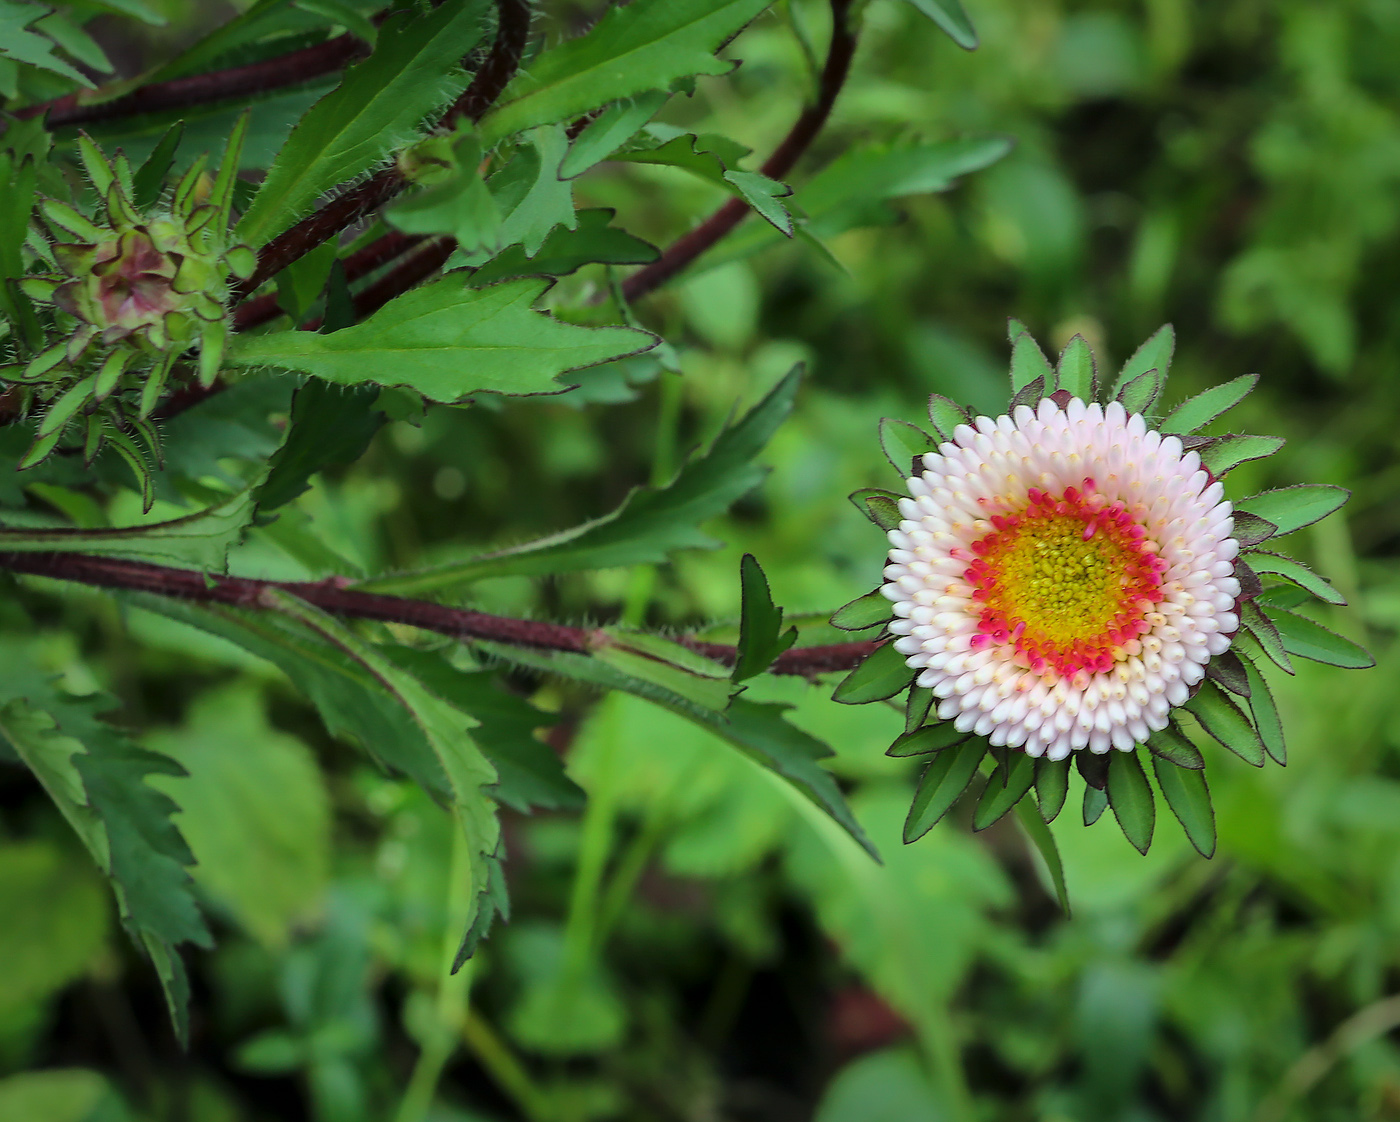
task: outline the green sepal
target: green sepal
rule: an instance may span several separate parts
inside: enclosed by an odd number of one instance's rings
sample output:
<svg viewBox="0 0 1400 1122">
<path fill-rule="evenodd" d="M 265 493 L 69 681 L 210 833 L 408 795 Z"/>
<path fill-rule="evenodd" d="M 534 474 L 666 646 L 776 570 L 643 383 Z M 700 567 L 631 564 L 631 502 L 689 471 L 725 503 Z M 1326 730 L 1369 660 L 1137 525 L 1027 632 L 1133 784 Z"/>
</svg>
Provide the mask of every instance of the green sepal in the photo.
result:
<svg viewBox="0 0 1400 1122">
<path fill-rule="evenodd" d="M 1096 399 L 1098 394 L 1098 377 L 1096 363 L 1092 349 L 1082 335 L 1076 334 L 1068 342 L 1060 355 L 1056 369 L 1055 377 L 1058 388 L 1087 403 Z"/>
<path fill-rule="evenodd" d="M 1054 761 L 1041 758 L 1035 762 L 1035 775 L 1034 779 L 1039 813 L 1045 823 L 1053 822 L 1063 808 L 1067 795 L 1069 776 L 1069 759 Z"/>
<path fill-rule="evenodd" d="M 1282 536 L 1314 523 L 1339 509 L 1350 496 L 1350 491 L 1337 486 L 1321 484 L 1302 484 L 1263 492 L 1240 501 L 1235 508 L 1266 520 L 1275 526 L 1275 536 Z"/>
<path fill-rule="evenodd" d="M 201 153 L 178 181 L 172 194 L 171 209 L 180 219 L 188 218 L 194 209 L 196 189 L 207 162 L 207 154 Z"/>
<path fill-rule="evenodd" d="M 1063 863 L 1053 834 L 1027 801 L 1023 800 L 1016 805 L 1017 819 L 1024 834 L 1035 847 L 1045 864 L 1057 900 L 1065 917 L 1069 919 L 1071 912 Z"/>
<path fill-rule="evenodd" d="M 215 181 L 211 190 L 208 201 L 216 210 L 220 231 L 227 229 L 232 211 L 234 186 L 241 161 L 242 150 L 250 127 L 251 109 L 245 109 L 239 116 L 229 136 Z"/>
<path fill-rule="evenodd" d="M 944 442 L 952 441 L 954 432 L 959 425 L 970 424 L 972 419 L 969 413 L 950 399 L 942 395 L 935 393 L 929 396 L 928 411 L 931 424 Z"/>
<path fill-rule="evenodd" d="M 1039 379 L 1041 388 L 1037 400 L 1054 387 L 1054 371 L 1044 353 L 1029 332 L 1023 330 L 1013 338 L 1010 373 L 1012 393 L 1017 400 Z"/>
<path fill-rule="evenodd" d="M 1348 669 L 1366 669 L 1376 665 L 1374 657 L 1361 646 L 1316 622 L 1282 608 L 1272 608 L 1267 617 L 1276 626 L 1285 650 L 1290 654 L 1313 661 Z"/>
<path fill-rule="evenodd" d="M 1027 795 L 1035 780 L 1035 760 L 1020 751 L 1013 751 L 1005 763 L 1000 763 L 988 780 L 974 813 L 973 826 L 974 831 L 985 829 L 998 821 Z"/>
<path fill-rule="evenodd" d="M 1158 757 L 1154 757 L 1152 762 L 1157 784 L 1168 806 L 1181 825 L 1189 841 L 1204 858 L 1212 858 L 1216 848 L 1216 825 L 1209 790 L 1203 770 L 1186 769 L 1174 766 Z"/>
<path fill-rule="evenodd" d="M 26 452 L 16 466 L 17 471 L 26 470 L 39 464 L 53 452 L 62 436 L 62 430 L 57 430 L 45 436 L 38 437 Z"/>
<path fill-rule="evenodd" d="M 153 206 L 159 198 L 184 131 L 184 121 L 176 121 L 165 133 L 133 177 L 132 201 L 137 208 L 144 211 Z"/>
<path fill-rule="evenodd" d="M 899 736 L 886 751 L 887 756 L 902 758 L 936 753 L 956 746 L 969 738 L 971 734 L 957 731 L 952 722 L 941 721 L 914 729 Z"/>
<path fill-rule="evenodd" d="M 918 684 L 917 680 L 911 686 L 906 700 L 905 723 L 905 732 L 911 732 L 921 727 L 927 720 L 936 700 L 932 689 Z"/>
<path fill-rule="evenodd" d="M 1255 767 L 1263 767 L 1265 756 L 1262 741 L 1247 716 L 1229 696 L 1211 681 L 1204 680 L 1194 697 L 1187 701 L 1184 707 L 1195 716 L 1206 732 L 1221 744 Z"/>
<path fill-rule="evenodd" d="M 1268 755 L 1281 766 L 1286 766 L 1287 757 L 1285 740 L 1281 721 L 1276 704 L 1263 674 L 1250 658 L 1244 658 L 1244 663 L 1251 687 L 1249 703 L 1255 726 Z"/>
<path fill-rule="evenodd" d="M 892 604 L 883 594 L 879 587 L 873 591 L 857 598 L 838 609 L 830 618 L 831 624 L 839 629 L 849 631 L 861 631 L 888 623 L 892 617 Z"/>
<path fill-rule="evenodd" d="M 1277 527 L 1272 522 L 1253 514 L 1236 509 L 1234 515 L 1233 536 L 1242 549 L 1258 545 L 1276 535 Z"/>
<path fill-rule="evenodd" d="M 1047 384 L 1043 377 L 1037 376 L 1033 381 L 1020 389 L 1012 398 L 1009 404 L 1009 409 L 1013 411 L 1020 406 L 1024 405 L 1034 409 L 1038 403 L 1048 395 Z"/>
<path fill-rule="evenodd" d="M 1144 414 L 1150 410 L 1160 394 L 1163 383 L 1160 373 L 1155 369 L 1150 369 L 1136 376 L 1118 390 L 1113 400 L 1117 400 L 1129 414 Z"/>
<path fill-rule="evenodd" d="M 36 435 L 42 438 L 61 431 L 68 422 L 90 399 L 97 380 L 97 375 L 93 374 L 77 382 L 54 401 L 39 424 Z"/>
<path fill-rule="evenodd" d="M 917 463 L 924 453 L 936 450 L 939 442 L 923 430 L 908 422 L 891 418 L 882 418 L 879 427 L 879 435 L 882 448 L 887 458 L 902 480 L 918 473 Z"/>
<path fill-rule="evenodd" d="M 1318 599 L 1336 606 L 1344 606 L 1347 600 L 1324 578 L 1293 558 L 1268 551 L 1258 550 L 1249 553 L 1249 564 L 1255 571 L 1280 577 L 1304 589 Z"/>
<path fill-rule="evenodd" d="M 1263 613 L 1258 604 L 1253 601 L 1244 601 L 1238 605 L 1243 632 L 1252 637 L 1266 656 L 1287 673 L 1291 675 L 1295 673 L 1282 639 L 1273 621 Z"/>
<path fill-rule="evenodd" d="M 1136 751 L 1128 752 L 1113 750 L 1109 754 L 1108 781 L 1106 787 L 1107 799 L 1124 835 L 1139 852 L 1145 855 L 1150 848 L 1155 822 L 1155 802 L 1152 791 Z"/>
<path fill-rule="evenodd" d="M 960 0 L 908 0 L 911 4 L 931 20 L 950 38 L 960 47 L 969 51 L 975 50 L 979 44 L 978 36 L 962 5 Z"/>
<path fill-rule="evenodd" d="M 1106 791 L 1092 786 L 1086 786 L 1083 799 L 1082 810 L 1082 819 L 1084 827 L 1092 826 L 1101 816 L 1108 804 Z"/>
<path fill-rule="evenodd" d="M 891 641 L 878 647 L 862 661 L 849 675 L 838 684 L 832 698 L 841 704 L 861 704 L 890 698 L 907 688 L 915 672 L 905 663 L 905 657 L 895 649 Z"/>
<path fill-rule="evenodd" d="M 1150 753 L 1167 761 L 1176 767 L 1192 770 L 1202 770 L 1205 765 L 1204 758 L 1196 747 L 1181 731 L 1173 720 L 1164 728 L 1151 733 L 1146 745 Z"/>
<path fill-rule="evenodd" d="M 926 834 L 951 808 L 969 785 L 987 751 L 986 738 L 974 737 L 954 748 L 938 753 L 921 775 L 903 830 L 903 840 L 907 845 Z"/>
<path fill-rule="evenodd" d="M 1211 388 L 1181 403 L 1167 415 L 1158 429 L 1164 434 L 1182 435 L 1196 432 L 1238 404 L 1255 388 L 1259 379 L 1258 374 L 1247 374 Z"/>
<path fill-rule="evenodd" d="M 1246 462 L 1267 458 L 1282 448 L 1285 442 L 1282 438 L 1256 435 L 1230 434 L 1214 440 L 1198 449 L 1203 466 L 1215 476 L 1220 477 Z"/>
<path fill-rule="evenodd" d="M 90 220 L 70 205 L 59 200 L 45 199 L 39 205 L 40 212 L 50 225 L 58 230 L 74 235 L 82 241 L 89 243 L 96 243 L 103 240 L 103 232 Z"/>
<path fill-rule="evenodd" d="M 1142 344 L 1124 364 L 1111 391 L 1112 398 L 1121 401 L 1130 412 L 1146 413 L 1151 410 L 1166 384 L 1174 352 L 1175 340 L 1174 330 L 1171 324 L 1165 324 Z M 1125 392 L 1132 383 L 1154 370 L 1156 375 L 1150 397 L 1138 408 L 1130 407 L 1125 399 Z"/>
<path fill-rule="evenodd" d="M 851 493 L 849 499 L 867 517 L 881 529 L 887 532 L 898 527 L 902 519 L 897 503 L 902 496 L 889 491 L 873 488 L 863 488 Z"/>
<path fill-rule="evenodd" d="M 1242 661 L 1232 652 L 1228 650 L 1212 657 L 1206 667 L 1207 676 L 1225 689 L 1239 696 L 1246 698 L 1250 696 L 1249 682 Z"/>
</svg>

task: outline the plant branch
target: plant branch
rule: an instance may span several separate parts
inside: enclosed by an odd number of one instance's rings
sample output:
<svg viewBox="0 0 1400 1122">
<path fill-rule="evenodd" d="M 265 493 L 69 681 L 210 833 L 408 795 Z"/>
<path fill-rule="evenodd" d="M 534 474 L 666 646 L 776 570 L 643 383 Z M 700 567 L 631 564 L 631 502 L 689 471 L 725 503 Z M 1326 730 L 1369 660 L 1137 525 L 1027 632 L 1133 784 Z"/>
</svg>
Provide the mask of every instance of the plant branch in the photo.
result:
<svg viewBox="0 0 1400 1122">
<path fill-rule="evenodd" d="M 772 179 L 782 179 L 788 174 L 825 124 L 848 75 L 856 44 L 856 36 L 848 18 L 851 0 L 831 0 L 833 23 L 832 37 L 816 100 L 804 110 L 781 143 L 762 166 L 762 173 Z M 650 293 L 671 279 L 733 230 L 750 212 L 750 207 L 743 199 L 731 198 L 704 222 L 672 243 L 657 260 L 628 277 L 622 284 L 623 298 L 632 302 Z"/>
<path fill-rule="evenodd" d="M 542 621 L 511 618 L 414 599 L 357 591 L 343 578 L 314 582 L 276 581 L 208 574 L 145 562 L 72 553 L 0 552 L 0 568 L 105 588 L 142 592 L 206 603 L 218 603 L 249 609 L 266 608 L 265 592 L 278 589 L 338 616 L 402 624 L 442 634 L 460 641 L 486 641 L 587 655 L 612 641 L 604 631 Z M 799 675 L 851 669 L 879 645 L 869 640 L 789 649 L 770 667 L 773 673 Z M 681 639 L 689 649 L 730 666 L 736 661 L 736 649 L 729 645 Z"/>
</svg>

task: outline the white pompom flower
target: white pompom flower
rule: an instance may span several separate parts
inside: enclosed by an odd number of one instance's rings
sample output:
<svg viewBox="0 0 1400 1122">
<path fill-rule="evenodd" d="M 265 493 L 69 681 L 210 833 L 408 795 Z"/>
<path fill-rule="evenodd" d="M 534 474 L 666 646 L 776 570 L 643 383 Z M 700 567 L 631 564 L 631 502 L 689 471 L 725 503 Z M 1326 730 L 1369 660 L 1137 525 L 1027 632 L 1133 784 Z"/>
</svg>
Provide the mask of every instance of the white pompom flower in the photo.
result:
<svg viewBox="0 0 1400 1122">
<path fill-rule="evenodd" d="M 1185 703 L 1212 658 L 1225 652 L 1239 626 L 1232 507 L 1193 451 L 1185 451 L 1179 438 L 1160 434 L 1116 401 L 1104 406 L 1071 398 L 1062 406 L 1047 397 L 1034 409 L 1024 405 L 997 419 L 979 417 L 923 458 L 924 472 L 907 481 L 911 497 L 899 500 L 901 523 L 888 534 L 891 545 L 882 593 L 893 602 L 894 645 L 934 695 L 938 718 L 997 744 L 1060 761 L 1079 749 L 1130 751 L 1167 725 L 1170 710 Z"/>
</svg>

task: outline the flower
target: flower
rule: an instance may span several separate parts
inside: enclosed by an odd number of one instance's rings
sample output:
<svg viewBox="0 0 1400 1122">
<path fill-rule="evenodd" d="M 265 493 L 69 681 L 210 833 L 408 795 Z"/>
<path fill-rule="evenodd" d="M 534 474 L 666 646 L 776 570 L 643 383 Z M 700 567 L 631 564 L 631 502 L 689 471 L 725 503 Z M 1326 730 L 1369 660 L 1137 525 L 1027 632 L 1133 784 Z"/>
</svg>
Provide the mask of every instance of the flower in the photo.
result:
<svg viewBox="0 0 1400 1122">
<path fill-rule="evenodd" d="M 902 522 L 888 532 L 891 548 L 882 593 L 893 602 L 895 647 L 935 696 L 938 717 L 991 742 L 1057 761 L 1080 749 L 1130 751 L 1167 725 L 1170 710 L 1186 702 L 1211 658 L 1224 653 L 1239 625 L 1232 508 L 1195 451 L 1185 451 L 1179 438 L 1160 434 L 1116 401 L 1105 406 L 1059 395 L 994 419 L 983 417 L 956 427 L 952 439 L 923 457 L 924 471 L 907 481 L 911 497 L 898 501 Z"/>
</svg>

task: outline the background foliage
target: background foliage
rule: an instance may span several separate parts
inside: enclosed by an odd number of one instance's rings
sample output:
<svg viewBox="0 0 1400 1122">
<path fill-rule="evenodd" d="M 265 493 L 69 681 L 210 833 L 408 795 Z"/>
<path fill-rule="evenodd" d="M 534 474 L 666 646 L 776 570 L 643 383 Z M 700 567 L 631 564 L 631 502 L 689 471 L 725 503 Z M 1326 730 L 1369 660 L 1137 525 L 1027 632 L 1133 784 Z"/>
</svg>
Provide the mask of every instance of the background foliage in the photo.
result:
<svg viewBox="0 0 1400 1122">
<path fill-rule="evenodd" d="M 946 194 L 913 193 L 892 171 L 885 202 L 867 183 L 868 227 L 834 235 L 823 249 L 752 217 L 695 271 L 637 308 L 673 349 L 674 369 L 631 359 L 587 373 L 583 390 L 549 399 L 492 399 L 388 422 L 354 465 L 320 474 L 272 532 L 239 548 L 240 571 L 297 579 L 317 567 L 316 542 L 368 571 L 418 568 L 552 532 L 613 510 L 634 486 L 667 481 L 682 458 L 804 361 L 810 374 L 758 461 L 772 467 L 760 488 L 703 526 L 723 547 L 682 551 L 665 564 L 539 574 L 526 565 L 472 583 L 472 606 L 505 614 L 735 630 L 740 555 L 754 553 L 788 616 L 830 612 L 877 581 L 884 542 L 843 495 L 892 481 L 874 433 L 881 415 L 917 419 L 931 390 L 991 411 L 1004 403 L 1008 313 L 1057 345 L 1082 332 L 1114 367 L 1161 321 L 1177 325 L 1176 395 L 1259 370 L 1239 427 L 1288 437 L 1283 455 L 1232 476 L 1232 495 L 1309 478 L 1352 488 L 1347 510 L 1290 544 L 1334 580 L 1353 606 L 1327 621 L 1376 652 L 1379 669 L 1356 677 L 1308 665 L 1275 686 L 1289 734 L 1289 767 L 1258 772 L 1220 751 L 1210 761 L 1220 849 L 1205 863 L 1169 820 L 1143 858 L 1107 823 L 1055 822 L 1075 914 L 1062 917 L 1011 820 L 974 836 L 965 811 L 906 848 L 899 836 L 917 768 L 882 755 L 903 717 L 880 706 L 842 707 L 800 680 L 759 679 L 745 698 L 791 705 L 790 722 L 828 742 L 855 815 L 885 859 L 878 868 L 813 804 L 685 719 L 620 692 L 605 697 L 520 675 L 588 805 L 567 782 L 524 800 L 554 808 L 503 816 L 513 917 L 452 980 L 464 844 L 430 798 L 329 738 L 315 714 L 271 665 L 179 622 L 180 611 L 27 581 L 5 595 L 4 674 L 58 672 L 69 691 L 115 694 L 121 723 L 189 772 L 150 781 L 174 801 L 217 946 L 186 953 L 194 996 L 189 1053 L 173 1040 L 155 972 L 132 948 L 92 862 L 28 772 L 0 769 L 0 1117 L 54 1119 L 779 1119 L 858 1120 L 1399 1118 L 1400 749 L 1396 463 L 1400 186 L 1400 8 L 1380 0 L 979 1 L 969 6 L 982 46 L 965 54 L 911 2 L 867 5 L 853 74 L 795 184 L 859 144 L 1005 134 L 1015 151 Z M 668 105 L 664 120 L 769 152 L 797 112 L 813 75 L 786 16 L 824 43 L 826 6 L 795 0 L 760 18 L 725 51 L 744 65 Z M 633 234 L 663 245 L 739 185 L 637 161 L 577 180 L 577 206 L 615 208 Z M 126 73 L 165 57 L 214 17 L 208 5 L 166 0 L 162 29 L 101 17 L 89 26 Z M 189 152 L 220 145 L 232 119 L 209 116 L 187 126 Z M 136 155 L 160 137 L 109 127 L 101 140 Z M 282 140 L 276 123 L 250 135 L 245 158 L 266 160 Z M 549 16 L 582 31 L 599 5 L 558 2 Z M 559 305 L 604 282 L 591 272 L 560 282 Z M 198 937 L 188 916 L 165 916 L 164 939 Z M 287 93 L 282 133 L 314 97 Z M 132 520 L 142 504 L 129 489 L 112 500 Z M 128 4 L 71 5 L 81 17 Z M 246 455 L 270 453 L 245 431 Z"/>
</svg>

